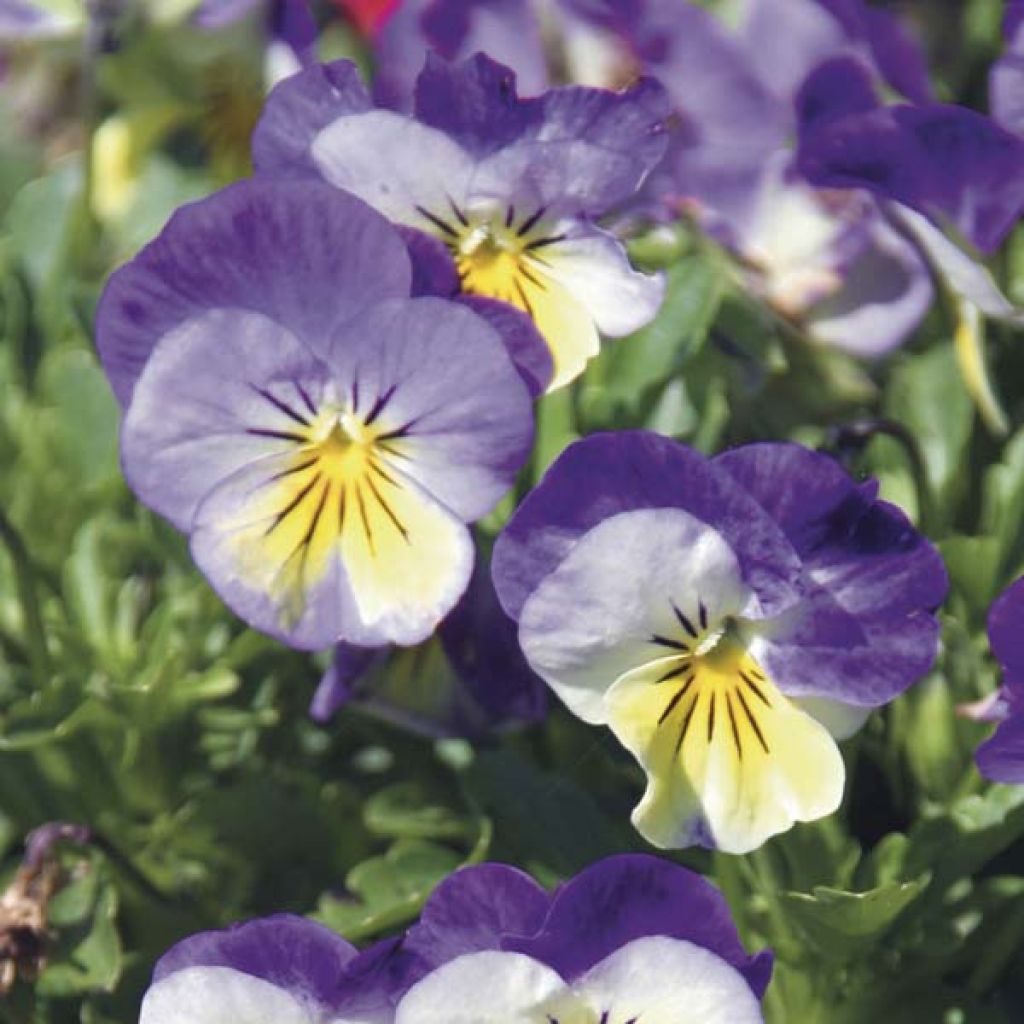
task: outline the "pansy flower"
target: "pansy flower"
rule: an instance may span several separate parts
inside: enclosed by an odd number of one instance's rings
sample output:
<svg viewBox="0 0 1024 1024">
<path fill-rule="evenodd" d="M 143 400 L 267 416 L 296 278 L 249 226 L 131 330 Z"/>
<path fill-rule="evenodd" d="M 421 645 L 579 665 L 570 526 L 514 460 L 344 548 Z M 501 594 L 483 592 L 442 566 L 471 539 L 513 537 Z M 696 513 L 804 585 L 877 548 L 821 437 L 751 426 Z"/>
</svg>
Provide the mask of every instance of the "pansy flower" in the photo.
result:
<svg viewBox="0 0 1024 1024">
<path fill-rule="evenodd" d="M 242 924 L 226 930 L 200 933 L 178 943 L 157 963 L 151 984 L 142 1001 L 139 1024 L 254 1024 L 325 1024 L 335 1018 L 339 983 L 345 968 L 358 954 L 354 947 L 326 927 L 297 916 L 282 914 Z"/>
<path fill-rule="evenodd" d="M 979 769 L 985 776 L 996 781 L 1019 784 L 1024 783 L 1024 577 L 1009 587 L 993 604 L 989 614 L 988 631 L 992 652 L 1005 673 L 1003 683 L 987 716 L 1000 721 L 995 734 L 978 748 L 976 758 Z"/>
<path fill-rule="evenodd" d="M 122 461 L 127 480 L 143 501 L 189 535 L 194 559 L 224 600 L 248 623 L 299 648 L 322 648 L 343 641 L 366 645 L 418 642 L 428 636 L 466 588 L 475 555 L 467 524 L 489 511 L 509 488 L 532 440 L 531 397 L 493 325 L 467 308 L 433 297 L 409 298 L 413 273 L 405 243 L 387 221 L 357 199 L 320 183 L 248 181 L 178 211 L 159 238 L 111 278 L 98 309 L 96 341 L 116 394 L 127 406 L 122 434 Z"/>
<path fill-rule="evenodd" d="M 387 720 L 432 737 L 481 738 L 511 724 L 542 720 L 547 710 L 547 688 L 526 662 L 517 640 L 515 625 L 501 609 L 491 580 L 489 564 L 478 557 L 472 579 L 463 596 L 429 639 L 411 648 L 366 648 L 348 644 L 340 644 L 309 705 L 311 717 L 322 724 L 351 702 Z"/>
<path fill-rule="evenodd" d="M 877 499 L 873 482 L 858 486 L 832 459 L 791 444 L 753 444 L 711 458 L 646 431 L 595 435 L 568 448 L 513 516 L 495 547 L 493 573 L 502 605 L 519 623 L 519 638 L 528 660 L 573 713 L 592 724 L 607 725 L 646 770 L 649 785 L 632 819 L 645 838 L 663 848 L 698 843 L 737 853 L 749 851 L 793 824 L 831 814 L 842 798 L 845 768 L 835 741 L 858 729 L 871 709 L 892 700 L 928 670 L 936 652 L 938 626 L 933 613 L 948 586 L 940 557 L 897 508 Z"/>
<path fill-rule="evenodd" d="M 725 900 L 706 880 L 682 867 L 637 854 L 601 860 L 550 894 L 520 870 L 495 863 L 463 868 L 441 883 L 425 904 L 419 921 L 397 940 L 384 940 L 358 955 L 345 941 L 308 921 L 284 915 L 186 939 L 159 961 L 143 1003 L 140 1024 L 259 1024 L 270 1019 L 281 1024 L 533 1024 L 670 1020 L 675 1024 L 761 1024 L 760 1001 L 772 973 L 772 954 L 748 955 L 739 941 Z"/>
<path fill-rule="evenodd" d="M 619 241 L 592 221 L 631 197 L 665 150 L 663 123 L 668 111 L 662 89 L 648 80 L 623 93 L 577 88 L 557 89 L 534 99 L 519 100 L 512 71 L 480 55 L 455 67 L 433 58 L 419 77 L 414 117 L 374 108 L 351 63 L 317 66 L 289 79 L 272 92 L 253 140 L 253 164 L 261 175 L 316 176 L 359 196 L 395 222 L 435 237 L 451 251 L 462 292 L 505 302 L 529 314 L 550 348 L 555 369 L 550 387 L 556 389 L 576 377 L 598 350 L 600 333 L 617 337 L 634 331 L 654 317 L 663 293 L 662 279 L 634 272 Z"/>
</svg>

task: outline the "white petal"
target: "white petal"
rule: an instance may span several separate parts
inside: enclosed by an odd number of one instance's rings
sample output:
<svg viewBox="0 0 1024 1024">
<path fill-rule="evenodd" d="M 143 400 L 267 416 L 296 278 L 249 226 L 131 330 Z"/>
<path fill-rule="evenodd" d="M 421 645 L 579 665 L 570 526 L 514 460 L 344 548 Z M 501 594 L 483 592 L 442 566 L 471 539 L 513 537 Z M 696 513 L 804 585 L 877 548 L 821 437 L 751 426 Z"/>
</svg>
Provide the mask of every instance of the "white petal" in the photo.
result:
<svg viewBox="0 0 1024 1024">
<path fill-rule="evenodd" d="M 529 662 L 575 714 L 594 725 L 608 720 L 603 695 L 623 673 L 674 653 L 672 648 L 652 642 L 652 636 L 676 636 L 681 630 L 672 603 L 696 623 L 701 601 L 712 620 L 740 612 L 749 597 L 734 555 L 727 542 L 714 529 L 681 509 L 645 509 L 617 514 L 605 520 L 583 536 L 553 573 L 546 577 L 524 605 L 520 620 L 520 641 Z"/>
<path fill-rule="evenodd" d="M 417 206 L 445 219 L 452 215 L 449 198 L 461 203 L 466 195 L 474 164 L 470 155 L 444 133 L 390 111 L 376 110 L 340 118 L 322 130 L 311 145 L 314 161 L 329 182 L 356 195 L 391 219 L 436 234 L 436 229 L 417 209 Z"/>
<path fill-rule="evenodd" d="M 549 967 L 522 954 L 493 951 L 470 954 L 456 958 L 428 975 L 412 987 L 401 1000 L 396 1011 L 395 1024 L 537 1024 L 553 1017 L 561 1024 L 585 1024 L 582 1007 L 577 1004 L 561 977 Z"/>
<path fill-rule="evenodd" d="M 149 989 L 142 1003 L 139 1024 L 280 1024 L 315 1024 L 315 1017 L 288 992 L 262 979 L 225 967 L 191 967 L 174 973 L 164 978 Z"/>
<path fill-rule="evenodd" d="M 664 296 L 665 285 L 664 276 L 643 274 L 633 269 L 621 243 L 608 233 L 596 231 L 551 245 L 544 254 L 546 275 L 558 283 L 585 308 L 598 329 L 605 335 L 619 337 L 632 333 L 651 321 L 657 313 Z"/>
<path fill-rule="evenodd" d="M 763 1020 L 757 999 L 741 974 L 727 962 L 708 950 L 687 941 L 660 936 L 651 936 L 629 942 L 593 968 L 573 986 L 597 1014 L 607 1014 L 607 1020 L 615 1022 L 636 1020 L 642 1024 L 760 1024 Z"/>
</svg>

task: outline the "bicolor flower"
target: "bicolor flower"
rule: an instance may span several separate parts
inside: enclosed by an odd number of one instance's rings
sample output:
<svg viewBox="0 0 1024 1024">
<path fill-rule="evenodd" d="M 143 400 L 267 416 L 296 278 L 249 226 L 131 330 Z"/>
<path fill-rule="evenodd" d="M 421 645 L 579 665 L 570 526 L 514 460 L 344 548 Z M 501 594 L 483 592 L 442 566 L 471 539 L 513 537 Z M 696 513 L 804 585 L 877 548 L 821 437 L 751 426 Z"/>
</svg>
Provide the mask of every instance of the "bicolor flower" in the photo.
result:
<svg viewBox="0 0 1024 1024">
<path fill-rule="evenodd" d="M 242 924 L 226 930 L 201 933 L 179 942 L 157 963 L 151 984 L 142 1002 L 138 1024 L 265 1024 L 323 1024 L 336 1019 L 339 986 L 347 965 L 358 955 L 356 949 L 331 930 L 300 917 L 282 914 Z"/>
<path fill-rule="evenodd" d="M 319 183 L 248 181 L 178 211 L 159 238 L 111 278 L 98 308 L 96 341 L 116 394 L 127 407 L 122 433 L 122 461 L 127 480 L 143 501 L 189 535 L 194 559 L 226 602 L 248 623 L 299 648 L 319 648 L 343 641 L 365 645 L 421 642 L 455 604 L 470 579 L 474 555 L 468 524 L 490 510 L 510 486 L 532 442 L 531 398 L 494 326 L 465 307 L 432 297 L 409 298 L 413 270 L 404 241 L 386 220 L 357 199 Z"/>
<path fill-rule="evenodd" d="M 684 868 L 646 856 L 625 855 L 599 861 L 549 895 L 520 871 L 494 863 L 462 869 L 441 884 L 425 905 L 419 923 L 409 930 L 399 949 L 406 981 L 419 977 L 398 999 L 394 1024 L 508 1024 L 670 1021 L 674 1024 L 761 1021 L 760 1001 L 771 975 L 772 955 L 748 956 L 739 941 L 725 900 L 706 880 Z"/>
<path fill-rule="evenodd" d="M 991 779 L 1007 783 L 1024 784 L 1024 577 L 1009 587 L 992 605 L 988 621 L 988 632 L 992 652 L 1003 670 L 1004 680 L 989 715 L 1000 722 L 994 735 L 977 749 L 976 758 L 980 773 Z"/>
<path fill-rule="evenodd" d="M 284 1024 L 545 1024 L 620 1024 L 632 1020 L 669 1020 L 674 1024 L 761 1024 L 760 1001 L 772 973 L 772 954 L 748 955 L 739 941 L 725 900 L 706 880 L 682 867 L 638 854 L 600 860 L 550 895 L 520 870 L 495 863 L 463 868 L 441 883 L 425 904 L 420 920 L 399 940 L 384 940 L 358 955 L 343 939 L 308 921 L 285 914 L 184 940 L 160 960 L 143 1002 L 140 1024 L 258 1024 L 270 1020 Z"/>
<path fill-rule="evenodd" d="M 256 172 L 269 176 L 316 176 L 361 197 L 394 222 L 433 235 L 449 249 L 464 293 L 503 301 L 529 314 L 550 348 L 555 368 L 550 388 L 558 388 L 576 377 L 599 348 L 599 335 L 623 336 L 652 319 L 663 295 L 663 280 L 633 271 L 620 242 L 592 222 L 633 195 L 665 149 L 663 122 L 668 112 L 662 88 L 645 80 L 623 94 L 570 87 L 522 101 L 517 97 L 514 73 L 481 55 L 453 68 L 433 58 L 419 77 L 415 117 L 374 108 L 353 66 L 346 62 L 308 69 L 273 90 L 252 142 Z"/>
<path fill-rule="evenodd" d="M 319 684 L 310 707 L 311 717 L 323 723 L 349 702 L 357 704 L 390 721 L 429 736 L 479 738 L 515 722 L 541 721 L 547 711 L 547 688 L 527 664 L 518 645 L 515 625 L 500 608 L 490 576 L 489 565 L 479 557 L 467 591 L 429 639 L 412 648 L 375 649 L 346 644 L 337 646 L 332 664 Z"/>
<path fill-rule="evenodd" d="M 700 843 L 736 853 L 749 851 L 793 824 L 833 813 L 843 795 L 844 765 L 835 741 L 857 730 L 871 710 L 891 700 L 927 671 L 935 656 L 939 628 L 932 612 L 945 596 L 946 576 L 938 554 L 896 507 L 877 499 L 874 483 L 857 486 L 833 460 L 791 444 L 753 444 L 710 458 L 646 431 L 591 436 L 567 449 L 511 519 L 495 547 L 493 569 L 499 599 L 519 624 L 519 637 L 527 659 L 573 713 L 592 724 L 607 725 L 646 770 L 649 785 L 632 819 L 645 838 L 663 848 Z"/>
<path fill-rule="evenodd" d="M 986 371 L 983 350 L 985 317 L 1020 325 L 1024 316 L 1003 294 L 990 273 L 968 248 L 987 254 L 999 246 L 1024 213 L 1024 140 L 986 116 L 970 109 L 939 103 L 883 105 L 862 68 L 846 59 L 828 61 L 808 78 L 797 101 L 800 112 L 799 167 L 809 180 L 826 187 L 853 187 L 872 191 L 883 203 L 888 214 L 919 247 L 956 299 L 958 320 L 955 343 L 966 385 L 991 429 L 1004 433 L 1008 426 Z"/>
</svg>

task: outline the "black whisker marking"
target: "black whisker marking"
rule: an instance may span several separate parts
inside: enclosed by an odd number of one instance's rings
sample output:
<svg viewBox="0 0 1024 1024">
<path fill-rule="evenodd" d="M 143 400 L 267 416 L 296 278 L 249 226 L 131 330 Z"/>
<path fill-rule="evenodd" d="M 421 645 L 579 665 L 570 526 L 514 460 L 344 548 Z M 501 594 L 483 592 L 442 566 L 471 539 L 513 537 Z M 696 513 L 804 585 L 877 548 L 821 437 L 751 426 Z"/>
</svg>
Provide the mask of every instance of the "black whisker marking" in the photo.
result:
<svg viewBox="0 0 1024 1024">
<path fill-rule="evenodd" d="M 371 454 L 368 460 L 368 467 L 375 472 L 384 480 L 388 483 L 397 488 L 401 488 L 401 484 L 393 477 L 385 471 Z"/>
<path fill-rule="evenodd" d="M 698 600 L 698 604 L 699 618 L 701 629 L 705 631 L 708 627 L 708 619 L 706 606 L 702 600 Z"/>
<path fill-rule="evenodd" d="M 676 641 L 657 634 L 652 634 L 649 642 L 661 646 L 684 652 L 688 652 L 690 649 L 688 645 L 681 641 Z"/>
<path fill-rule="evenodd" d="M 683 675 L 688 671 L 694 671 L 693 667 L 688 658 L 684 663 L 670 670 L 655 680 L 655 685 L 660 684 L 671 679 Z"/>
<path fill-rule="evenodd" d="M 294 380 L 293 384 L 310 414 L 316 416 L 317 410 L 310 396 L 303 386 L 300 381 Z"/>
<path fill-rule="evenodd" d="M 441 218 L 427 210 L 420 205 L 416 205 L 414 209 L 418 212 L 440 230 L 454 238 L 458 238 L 458 233 L 451 225 Z"/>
<path fill-rule="evenodd" d="M 694 677 L 690 677 L 676 692 L 670 700 L 660 716 L 657 723 L 659 726 L 663 724 L 688 691 L 693 682 Z"/>
<path fill-rule="evenodd" d="M 268 484 L 297 473 L 316 465 L 319 460 L 315 455 L 313 458 L 291 467 L 278 472 L 271 476 L 267 481 Z"/>
<path fill-rule="evenodd" d="M 520 263 L 518 267 L 519 272 L 529 281 L 541 290 L 546 290 L 546 286 L 542 280 L 534 275 L 527 267 Z"/>
<path fill-rule="evenodd" d="M 738 759 L 742 760 L 742 746 L 739 734 L 730 692 L 726 692 L 725 696 L 727 705 L 727 710 L 731 726 L 731 730 L 736 747 Z"/>
<path fill-rule="evenodd" d="M 518 295 L 523 304 L 525 310 L 531 318 L 534 318 L 534 312 L 533 307 L 524 290 L 521 283 L 517 277 L 515 280 L 515 287 Z"/>
<path fill-rule="evenodd" d="M 536 212 L 529 217 L 516 229 L 518 234 L 522 236 L 528 233 L 537 223 L 542 217 L 546 211 L 546 206 L 541 205 Z"/>
<path fill-rule="evenodd" d="M 379 435 L 374 439 L 377 444 L 400 439 L 406 436 L 417 421 L 415 419 L 409 421 L 397 428 Z"/>
<path fill-rule="evenodd" d="M 330 490 L 330 482 L 326 481 L 321 493 L 320 499 L 314 512 L 309 526 L 303 539 L 302 543 L 306 545 L 311 544 L 317 526 L 319 522 L 325 506 L 328 494 Z"/>
<path fill-rule="evenodd" d="M 745 714 L 765 754 L 769 753 L 769 747 L 759 726 L 741 691 L 736 689 L 736 695 Z"/>
<path fill-rule="evenodd" d="M 346 496 L 347 486 L 345 481 L 341 480 L 339 485 L 338 523 L 337 527 L 340 538 L 344 528 L 346 509 Z"/>
<path fill-rule="evenodd" d="M 707 740 L 709 744 L 712 741 L 715 727 L 717 696 L 717 692 L 712 690 L 710 694 L 710 705 L 708 719 Z"/>
<path fill-rule="evenodd" d="M 515 216 L 515 206 L 510 204 L 507 208 L 505 219 L 505 227 L 510 229 Z"/>
<path fill-rule="evenodd" d="M 295 422 L 303 426 L 309 426 L 309 421 L 286 403 L 262 387 L 249 384 L 252 389 L 274 407 L 286 416 Z"/>
<path fill-rule="evenodd" d="M 372 530 L 369 523 L 367 513 L 365 502 L 362 491 L 357 482 L 353 484 L 355 492 L 360 515 L 371 556 L 375 556 L 376 553 Z"/>
<path fill-rule="evenodd" d="M 265 437 L 302 443 L 308 443 L 308 437 L 294 432 L 282 431 L 264 428 L 247 428 L 245 432 L 251 435 Z"/>
<path fill-rule="evenodd" d="M 672 601 L 672 609 L 678 621 L 692 638 L 698 638 L 698 633 L 692 623 L 684 613 Z"/>
<path fill-rule="evenodd" d="M 761 690 L 749 675 L 741 669 L 739 675 L 743 681 L 768 708 L 772 707 L 771 703 L 769 699 Z"/>
<path fill-rule="evenodd" d="M 537 239 L 527 243 L 523 250 L 527 251 L 531 251 L 555 244 L 566 239 L 568 235 L 564 234 L 548 236 Z"/>
<path fill-rule="evenodd" d="M 374 422 L 390 401 L 397 389 L 397 385 L 391 385 L 376 399 L 364 420 L 364 426 L 370 426 Z"/>
<path fill-rule="evenodd" d="M 409 535 L 407 530 L 384 498 L 371 478 L 367 476 L 365 481 L 371 492 L 392 523 L 401 535 L 405 541 L 409 542 Z"/>
<path fill-rule="evenodd" d="M 453 213 L 461 224 L 466 227 L 469 227 L 469 222 L 464 213 L 449 195 L 448 201 Z"/>
<path fill-rule="evenodd" d="M 693 718 L 699 703 L 699 693 L 696 694 L 689 710 L 682 724 L 675 746 L 674 756 L 678 756 L 680 750 L 685 739 L 690 723 Z"/>
<path fill-rule="evenodd" d="M 269 536 L 299 505 L 322 478 L 322 473 L 317 472 L 305 487 L 302 488 L 284 508 L 275 517 L 273 521 L 266 530 L 264 536 Z"/>
</svg>

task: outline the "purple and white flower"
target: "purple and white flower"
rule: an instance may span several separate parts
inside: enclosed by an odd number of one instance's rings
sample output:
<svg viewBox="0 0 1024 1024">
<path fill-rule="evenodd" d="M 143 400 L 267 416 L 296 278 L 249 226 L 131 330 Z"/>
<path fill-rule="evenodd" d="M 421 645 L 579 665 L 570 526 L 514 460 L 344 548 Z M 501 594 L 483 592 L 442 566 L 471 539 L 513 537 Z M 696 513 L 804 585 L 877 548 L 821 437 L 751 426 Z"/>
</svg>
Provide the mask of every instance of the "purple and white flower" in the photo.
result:
<svg viewBox="0 0 1024 1024">
<path fill-rule="evenodd" d="M 1024 783 L 1024 577 L 1009 587 L 992 605 L 988 621 L 988 632 L 992 652 L 1003 670 L 1004 678 L 989 715 L 1000 722 L 993 736 L 981 745 L 976 752 L 976 760 L 981 774 L 996 781 L 1019 784 Z"/>
<path fill-rule="evenodd" d="M 876 484 L 857 485 L 833 460 L 791 444 L 753 444 L 710 458 L 646 431 L 595 435 L 568 448 L 514 515 L 495 546 L 493 572 L 502 605 L 517 621 L 526 658 L 574 714 L 591 724 L 608 726 L 648 772 L 648 788 L 632 819 L 645 838 L 663 848 L 698 843 L 737 853 L 749 851 L 793 824 L 831 814 L 842 798 L 845 770 L 835 740 L 854 733 L 872 709 L 890 701 L 928 671 L 936 652 L 939 626 L 932 612 L 944 598 L 947 582 L 940 556 L 896 507 L 877 499 Z"/>
<path fill-rule="evenodd" d="M 453 607 L 469 582 L 475 553 L 467 524 L 487 513 L 509 488 L 532 443 L 531 397 L 492 323 L 461 305 L 431 297 L 409 298 L 413 275 L 406 244 L 390 224 L 358 199 L 317 182 L 245 181 L 177 212 L 158 239 L 111 277 L 98 310 L 96 340 L 115 392 L 127 407 L 122 434 L 122 461 L 127 480 L 143 501 L 189 535 L 194 559 L 227 604 L 248 623 L 299 648 L 326 647 L 342 641 L 369 646 L 421 642 Z"/>
<path fill-rule="evenodd" d="M 143 1003 L 140 1024 L 265 1024 L 536 1024 L 670 1019 L 674 1024 L 761 1024 L 760 1001 L 772 973 L 771 953 L 749 956 L 739 941 L 725 900 L 707 881 L 687 869 L 638 854 L 601 860 L 550 894 L 520 870 L 495 863 L 463 868 L 441 884 L 427 901 L 419 921 L 399 940 L 385 940 L 358 955 L 345 941 L 309 921 L 284 915 L 186 939 L 160 960 Z"/>
<path fill-rule="evenodd" d="M 310 68 L 274 89 L 253 139 L 253 164 L 261 176 L 314 176 L 361 197 L 394 222 L 434 236 L 450 250 L 463 293 L 501 300 L 529 314 L 550 348 L 555 369 L 549 388 L 558 388 L 576 377 L 598 350 L 600 334 L 619 336 L 631 333 L 654 317 L 663 293 L 663 280 L 633 271 L 620 241 L 594 224 L 594 220 L 632 197 L 664 152 L 667 105 L 661 87 L 648 80 L 623 93 L 577 88 L 558 89 L 528 101 L 517 98 L 514 73 L 481 55 L 454 67 L 432 58 L 418 79 L 414 117 L 374 107 L 352 64 L 345 62 Z"/>
</svg>

